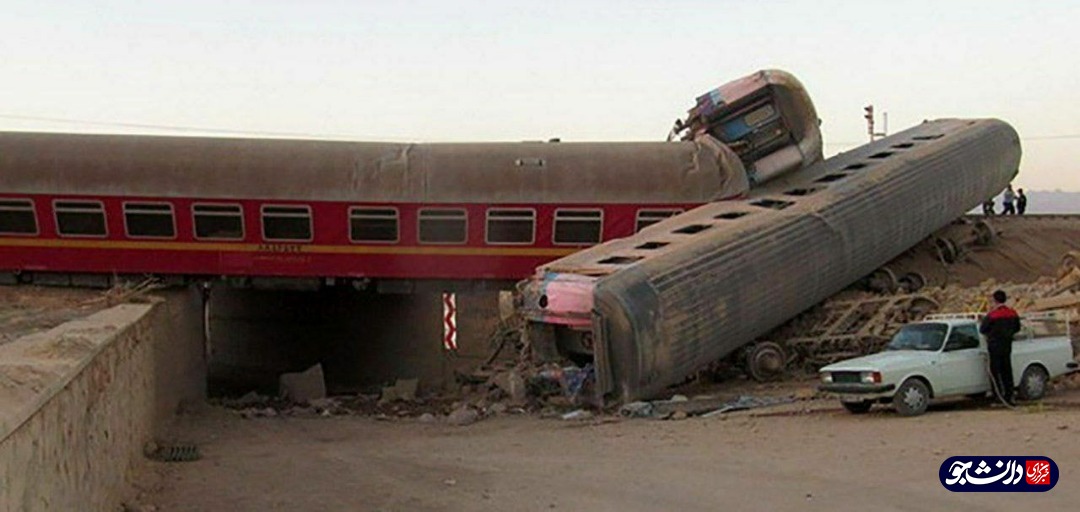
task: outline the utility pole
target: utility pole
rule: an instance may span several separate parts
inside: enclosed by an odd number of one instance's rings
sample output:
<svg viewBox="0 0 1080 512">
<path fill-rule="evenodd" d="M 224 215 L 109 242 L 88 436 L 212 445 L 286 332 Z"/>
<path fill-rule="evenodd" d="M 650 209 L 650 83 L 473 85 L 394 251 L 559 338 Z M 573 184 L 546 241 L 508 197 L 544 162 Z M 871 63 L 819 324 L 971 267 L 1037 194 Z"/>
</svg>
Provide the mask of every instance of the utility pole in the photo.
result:
<svg viewBox="0 0 1080 512">
<path fill-rule="evenodd" d="M 875 122 L 874 113 L 874 106 L 871 104 L 864 107 L 864 119 L 866 119 L 869 138 L 872 143 L 878 137 L 882 137 L 887 136 L 888 128 L 888 116 L 887 112 L 883 113 L 884 123 L 884 130 L 881 132 L 875 132 L 874 127 Z"/>
<path fill-rule="evenodd" d="M 867 122 L 867 128 L 870 142 L 873 142 L 875 137 L 874 126 L 874 108 L 872 104 L 864 107 L 864 117 Z"/>
</svg>

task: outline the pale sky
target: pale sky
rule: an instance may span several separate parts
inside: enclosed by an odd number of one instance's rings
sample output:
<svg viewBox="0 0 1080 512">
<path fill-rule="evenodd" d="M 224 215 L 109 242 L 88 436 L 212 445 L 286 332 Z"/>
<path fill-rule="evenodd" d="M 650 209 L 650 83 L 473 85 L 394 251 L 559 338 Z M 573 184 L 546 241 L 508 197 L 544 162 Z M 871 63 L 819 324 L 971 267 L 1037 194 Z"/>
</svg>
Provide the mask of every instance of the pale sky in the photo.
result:
<svg viewBox="0 0 1080 512">
<path fill-rule="evenodd" d="M 803 81 L 817 107 L 829 155 L 867 140 L 862 108 L 871 103 L 888 114 L 891 133 L 933 117 L 996 117 L 1011 123 L 1026 140 L 1018 185 L 1030 189 L 1080 189 L 1080 1 L 766 1 L 598 0 L 505 2 L 487 1 L 158 1 L 110 0 L 93 2 L 0 0 L 0 130 L 165 133 L 197 133 L 151 127 L 199 128 L 224 133 L 273 134 L 388 141 L 510 141 L 561 138 L 565 141 L 662 140 L 676 117 L 683 117 L 697 96 L 725 82 L 764 68 L 785 69 Z"/>
</svg>

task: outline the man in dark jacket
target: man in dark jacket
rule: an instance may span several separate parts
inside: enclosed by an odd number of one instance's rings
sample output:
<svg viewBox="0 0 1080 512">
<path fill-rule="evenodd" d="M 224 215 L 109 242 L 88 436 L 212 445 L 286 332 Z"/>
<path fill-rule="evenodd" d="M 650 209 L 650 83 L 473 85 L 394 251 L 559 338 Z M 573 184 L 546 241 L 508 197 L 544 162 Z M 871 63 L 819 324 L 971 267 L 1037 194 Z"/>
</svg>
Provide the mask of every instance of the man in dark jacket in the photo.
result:
<svg viewBox="0 0 1080 512">
<path fill-rule="evenodd" d="M 1016 311 L 1004 304 L 1007 299 L 1006 293 L 1000 289 L 993 293 L 994 306 L 983 319 L 980 326 L 980 331 L 987 339 L 990 362 L 990 368 L 996 393 L 1007 403 L 1013 404 L 1013 393 L 1014 387 L 1011 360 L 1011 349 L 1014 335 L 1020 330 L 1020 318 Z"/>
</svg>

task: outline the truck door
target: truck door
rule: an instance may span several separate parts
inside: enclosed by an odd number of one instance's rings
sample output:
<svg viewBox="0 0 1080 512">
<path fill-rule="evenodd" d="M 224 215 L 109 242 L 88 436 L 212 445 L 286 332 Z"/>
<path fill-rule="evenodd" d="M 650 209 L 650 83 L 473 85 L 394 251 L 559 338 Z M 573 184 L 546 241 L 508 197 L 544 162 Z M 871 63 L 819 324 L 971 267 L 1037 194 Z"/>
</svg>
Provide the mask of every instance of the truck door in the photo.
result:
<svg viewBox="0 0 1080 512">
<path fill-rule="evenodd" d="M 974 325 L 968 324 L 953 327 L 939 356 L 937 367 L 938 378 L 936 382 L 940 388 L 934 391 L 939 395 L 968 394 L 983 392 L 989 388 L 988 371 L 988 354 L 986 349 L 980 342 L 978 331 Z"/>
</svg>

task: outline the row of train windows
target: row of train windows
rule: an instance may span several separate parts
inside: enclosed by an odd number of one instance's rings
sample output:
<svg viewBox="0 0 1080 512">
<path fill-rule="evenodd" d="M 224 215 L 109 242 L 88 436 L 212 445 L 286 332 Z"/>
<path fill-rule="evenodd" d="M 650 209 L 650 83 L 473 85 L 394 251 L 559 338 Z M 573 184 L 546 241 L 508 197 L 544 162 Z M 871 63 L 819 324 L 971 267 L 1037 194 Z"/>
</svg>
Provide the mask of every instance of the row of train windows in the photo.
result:
<svg viewBox="0 0 1080 512">
<path fill-rule="evenodd" d="M 233 204 L 195 204 L 192 208 L 195 238 L 202 240 L 240 240 L 245 237 L 242 206 Z M 168 203 L 144 203 L 130 202 L 123 205 L 125 229 L 128 237 L 170 239 L 177 237 L 173 205 Z M 535 242 L 536 210 L 517 208 L 492 208 L 486 211 L 486 242 L 490 244 L 531 244 Z M 306 206 L 261 206 L 262 236 L 264 240 L 301 242 L 313 239 L 311 209 Z M 57 231 L 62 236 L 87 237 L 104 237 L 107 233 L 103 204 L 95 201 L 55 201 L 54 206 Z M 440 244 L 461 244 L 466 242 L 468 229 L 467 210 L 459 208 L 423 208 L 419 210 L 418 238 L 421 243 Z M 399 212 L 396 208 L 352 207 L 349 211 L 350 240 L 354 242 L 371 242 L 394 243 L 400 240 Z M 603 212 L 599 209 L 559 209 L 555 211 L 553 243 L 571 245 L 599 243 L 602 236 Z M 0 234 L 33 235 L 39 232 L 32 201 L 27 200 L 0 200 Z M 642 209 L 637 212 L 636 227 L 638 231 L 649 225 L 681 212 L 676 209 Z"/>
</svg>

